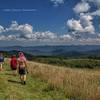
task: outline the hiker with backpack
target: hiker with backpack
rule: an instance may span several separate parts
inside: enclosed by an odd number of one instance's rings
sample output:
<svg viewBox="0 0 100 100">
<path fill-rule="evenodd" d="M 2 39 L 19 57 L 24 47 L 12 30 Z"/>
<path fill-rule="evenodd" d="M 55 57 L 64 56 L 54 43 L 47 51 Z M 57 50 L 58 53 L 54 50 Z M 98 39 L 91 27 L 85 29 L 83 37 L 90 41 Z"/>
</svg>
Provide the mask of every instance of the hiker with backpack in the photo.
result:
<svg viewBox="0 0 100 100">
<path fill-rule="evenodd" d="M 3 53 L 0 53 L 0 69 L 2 72 L 3 68 L 4 58 Z"/>
<path fill-rule="evenodd" d="M 10 62 L 10 66 L 13 71 L 13 75 L 16 75 L 17 73 L 17 60 L 16 55 L 13 55 L 11 58 Z"/>
<path fill-rule="evenodd" d="M 18 68 L 20 76 L 21 83 L 24 85 L 26 84 L 26 80 L 27 70 L 27 63 L 26 58 L 22 52 L 19 52 L 18 63 Z"/>
</svg>

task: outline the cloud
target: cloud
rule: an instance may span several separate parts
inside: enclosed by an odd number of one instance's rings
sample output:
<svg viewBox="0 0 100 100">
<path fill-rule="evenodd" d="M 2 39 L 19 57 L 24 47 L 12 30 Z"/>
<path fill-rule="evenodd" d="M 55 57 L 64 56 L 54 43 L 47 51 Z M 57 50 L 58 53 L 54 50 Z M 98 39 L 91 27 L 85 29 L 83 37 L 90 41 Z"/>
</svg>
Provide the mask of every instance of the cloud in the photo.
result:
<svg viewBox="0 0 100 100">
<path fill-rule="evenodd" d="M 91 13 L 90 14 L 94 16 L 100 16 L 100 9 L 97 10 Z"/>
<path fill-rule="evenodd" d="M 76 20 L 72 18 L 73 19 L 68 20 L 67 22 L 67 26 L 72 30 L 82 32 L 83 30 L 83 28 L 80 22 L 80 20 Z"/>
<path fill-rule="evenodd" d="M 94 33 L 95 29 L 93 24 L 93 20 L 94 20 L 93 16 L 100 16 L 100 0 L 80 0 L 82 1 L 75 5 L 75 7 L 73 9 L 75 12 L 81 14 L 79 16 L 79 20 L 75 20 L 72 22 L 76 22 L 75 21 L 79 24 L 75 26 L 73 25 L 74 28 L 73 28 L 76 32 L 78 27 L 79 28 L 80 28 L 79 32 L 81 32 L 82 31 L 82 27 L 83 28 L 83 32 L 87 32 Z M 93 10 L 91 9 L 93 5 L 90 4 L 92 3 L 96 6 L 96 10 L 95 11 L 91 11 Z"/>
<path fill-rule="evenodd" d="M 98 16 L 100 16 L 100 0 L 82 0 L 82 2 L 88 2 L 88 4 L 92 4 L 90 3 L 94 4 L 90 6 L 92 7 L 94 5 L 96 8 L 96 10 L 92 12 L 93 11 L 89 12 L 91 15 Z"/>
<path fill-rule="evenodd" d="M 56 35 L 53 33 L 48 31 L 44 32 L 35 32 L 31 34 L 30 33 L 26 33 L 24 34 L 23 32 L 19 31 L 19 33 L 15 31 L 12 32 L 15 33 L 13 32 L 18 33 L 16 34 L 11 34 L 11 31 L 7 31 L 9 32 L 5 32 L 7 33 L 5 34 L 0 35 L 0 40 L 13 40 L 24 41 L 22 40 L 27 41 L 44 41 L 45 39 L 45 41 L 49 40 L 49 41 L 54 39 L 55 37 L 56 39 Z M 9 35 L 9 33 L 10 33 L 10 34 Z M 8 34 L 8 35 L 7 36 L 7 34 Z"/>
<path fill-rule="evenodd" d="M 36 33 L 34 32 L 33 31 L 33 26 L 28 24 L 24 24 L 20 25 L 15 21 L 12 21 L 12 22 L 9 28 L 5 28 L 4 32 L 2 31 L 0 31 L 1 35 L 2 33 L 2 38 L 0 39 L 4 38 L 5 35 L 5 38 L 10 39 L 14 38 L 19 39 L 17 38 L 22 39 L 32 39 L 33 37 L 33 40 L 36 36 L 35 37 Z M 3 27 L 1 27 L 0 30 L 3 30 Z"/>
<path fill-rule="evenodd" d="M 41 32 L 37 31 L 35 31 L 33 30 L 33 26 L 29 24 L 19 24 L 15 21 L 12 21 L 11 25 L 10 26 L 10 27 L 4 29 L 3 26 L 0 26 L 0 40 L 10 40 L 25 41 L 47 41 L 45 42 L 50 41 L 56 41 L 60 40 L 60 36 L 57 36 L 57 34 L 50 31 Z M 66 38 L 71 38 L 67 36 Z M 63 35 L 62 38 L 64 38 Z"/>
<path fill-rule="evenodd" d="M 93 17 L 91 15 L 81 14 L 80 15 L 80 19 L 81 25 L 82 25 L 84 30 L 82 31 L 85 32 L 94 33 L 95 29 L 93 25 L 93 21 L 92 23 Z"/>
<path fill-rule="evenodd" d="M 78 20 L 73 19 L 73 18 L 67 21 L 67 25 L 70 30 L 80 33 L 87 33 L 85 32 L 90 33 L 94 33 L 95 29 L 92 22 L 93 19 L 92 16 L 88 15 L 86 15 L 83 13 L 80 14 L 80 19 Z"/>
<path fill-rule="evenodd" d="M 76 13 L 80 13 L 87 12 L 90 8 L 90 7 L 89 3 L 85 2 L 81 2 L 77 4 L 73 9 Z"/>
<path fill-rule="evenodd" d="M 10 9 L 5 9 L 7 8 L 1 10 L 4 12 L 34 12 L 38 10 L 36 9 L 14 9 L 16 8 Z"/>
<path fill-rule="evenodd" d="M 100 0 L 81 0 L 84 1 L 91 3 L 92 3 L 98 7 L 99 9 L 100 7 Z"/>
<path fill-rule="evenodd" d="M 24 33 L 32 33 L 33 31 L 33 26 L 32 26 L 28 24 L 18 25 L 19 24 L 15 21 L 12 21 L 12 23 L 9 28 L 6 28 L 6 31 L 22 31 Z"/>
<path fill-rule="evenodd" d="M 91 45 L 95 44 L 93 45 L 97 44 L 96 45 L 100 43 L 100 37 L 98 38 L 92 38 L 82 39 L 78 40 L 80 41 L 80 44 L 84 44 L 87 45 L 85 44 Z"/>
<path fill-rule="evenodd" d="M 49 0 L 54 3 L 54 6 L 59 6 L 60 4 L 64 4 L 64 1 L 66 0 Z"/>
<path fill-rule="evenodd" d="M 4 27 L 0 25 L 0 33 L 3 32 L 4 32 Z"/>
<path fill-rule="evenodd" d="M 73 9 L 76 14 L 77 14 L 78 18 L 77 20 L 74 18 L 67 20 L 67 26 L 69 30 L 71 36 L 74 40 L 74 43 L 83 45 L 90 44 L 90 45 L 93 44 L 100 44 L 100 31 L 99 33 L 96 29 L 95 31 L 95 27 L 93 23 L 95 19 L 94 15 L 95 16 L 98 16 L 99 18 L 100 14 L 100 0 L 82 0 L 78 3 L 77 3 Z M 95 11 L 92 10 L 93 6 L 95 6 Z"/>
<path fill-rule="evenodd" d="M 73 39 L 73 37 L 72 36 L 68 34 L 63 34 L 65 35 L 61 35 L 59 38 L 60 40 L 65 41 L 72 41 Z"/>
<path fill-rule="evenodd" d="M 100 34 L 98 33 L 96 37 L 94 36 L 95 38 L 90 37 L 84 38 L 75 38 L 74 34 L 75 34 L 76 31 L 81 31 L 83 32 L 87 26 L 91 26 L 92 22 L 91 24 L 92 17 L 88 15 L 87 16 L 83 14 L 80 15 L 80 20 L 77 20 L 73 19 L 68 22 L 70 27 L 75 30 L 77 30 L 72 32 L 73 34 L 68 33 L 61 35 L 57 35 L 57 34 L 50 31 L 41 32 L 39 31 L 34 31 L 34 29 L 32 25 L 28 24 L 19 24 L 15 21 L 12 21 L 11 25 L 7 28 L 5 28 L 2 26 L 0 26 L 0 41 L 8 41 L 8 42 L 10 41 L 18 44 L 21 45 L 20 43 L 24 43 L 25 46 L 25 44 L 29 45 L 32 45 L 34 43 L 43 44 L 41 43 L 47 44 L 51 44 L 49 45 L 54 44 L 54 45 L 58 44 L 62 44 L 60 45 L 65 44 L 91 44 L 95 43 L 95 44 L 100 42 Z M 83 25 L 82 21 L 84 21 L 84 25 Z M 86 20 L 87 23 L 85 23 Z M 73 27 L 76 26 L 78 27 Z M 27 44 L 30 43 L 32 44 Z M 15 42 L 16 41 L 18 42 Z"/>
</svg>

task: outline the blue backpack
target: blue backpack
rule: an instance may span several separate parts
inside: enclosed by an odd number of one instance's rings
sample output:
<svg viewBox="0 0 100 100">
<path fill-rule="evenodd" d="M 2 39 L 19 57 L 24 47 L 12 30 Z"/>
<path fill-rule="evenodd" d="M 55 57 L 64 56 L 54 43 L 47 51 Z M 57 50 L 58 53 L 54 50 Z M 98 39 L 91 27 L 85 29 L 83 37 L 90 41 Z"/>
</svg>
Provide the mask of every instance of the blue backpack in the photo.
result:
<svg viewBox="0 0 100 100">
<path fill-rule="evenodd" d="M 0 62 L 4 62 L 4 57 L 2 56 L 0 56 Z"/>
</svg>

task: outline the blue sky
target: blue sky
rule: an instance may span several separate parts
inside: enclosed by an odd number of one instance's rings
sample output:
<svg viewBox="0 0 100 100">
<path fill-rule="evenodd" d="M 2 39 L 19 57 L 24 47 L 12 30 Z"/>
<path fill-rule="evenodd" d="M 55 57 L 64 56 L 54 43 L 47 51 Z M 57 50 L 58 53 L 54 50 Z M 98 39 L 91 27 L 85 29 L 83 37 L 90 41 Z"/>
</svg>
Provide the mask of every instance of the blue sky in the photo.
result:
<svg viewBox="0 0 100 100">
<path fill-rule="evenodd" d="M 13 45 L 27 45 L 25 46 L 34 45 L 67 45 L 76 44 L 74 45 L 81 44 L 99 44 L 100 42 L 100 0 L 52 0 L 4 0 L 0 0 L 1 1 L 0 6 L 0 46 Z"/>
<path fill-rule="evenodd" d="M 0 3 L 0 9 L 1 7 L 0 16 L 1 14 L 0 19 L 2 19 L 0 22 L 2 25 L 6 26 L 10 24 L 12 20 L 14 20 L 21 24 L 24 23 L 28 23 L 32 25 L 33 25 L 34 29 L 37 30 L 43 31 L 48 30 L 50 30 L 54 32 L 61 33 L 66 32 L 66 30 L 63 30 L 62 27 L 65 26 L 66 22 L 66 20 L 70 18 L 76 16 L 73 14 L 73 10 L 71 9 L 76 2 L 72 2 L 71 0 L 66 0 L 68 1 L 64 3 L 66 4 L 60 5 L 58 7 L 54 7 L 53 1 L 52 3 L 50 0 L 9 0 L 9 2 L 6 1 L 8 0 L 2 0 L 2 3 Z M 18 11 L 20 12 L 5 12 L 1 10 L 6 9 L 8 8 L 9 9 L 36 9 L 36 11 L 24 12 Z M 78 0 L 74 0 L 76 1 Z"/>
</svg>

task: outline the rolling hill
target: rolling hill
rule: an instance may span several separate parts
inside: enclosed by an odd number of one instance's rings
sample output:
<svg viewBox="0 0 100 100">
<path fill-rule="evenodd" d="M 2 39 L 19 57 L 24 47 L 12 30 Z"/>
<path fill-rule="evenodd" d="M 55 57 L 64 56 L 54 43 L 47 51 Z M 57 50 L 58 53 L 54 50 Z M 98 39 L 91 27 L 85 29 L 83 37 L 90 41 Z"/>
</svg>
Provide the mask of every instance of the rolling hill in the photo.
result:
<svg viewBox="0 0 100 100">
<path fill-rule="evenodd" d="M 19 46 L 2 47 L 0 47 L 0 51 L 11 51 L 15 50 L 18 51 L 22 51 L 29 54 L 37 56 L 64 56 L 71 57 L 69 56 L 73 57 L 88 56 L 86 55 L 91 56 L 100 56 L 100 45 L 75 45 L 77 46 L 73 45 L 69 45 L 71 46 L 31 46 L 27 47 Z"/>
</svg>

